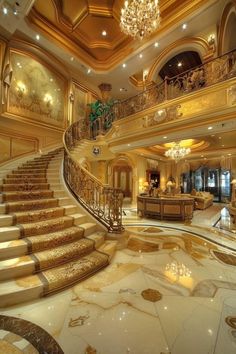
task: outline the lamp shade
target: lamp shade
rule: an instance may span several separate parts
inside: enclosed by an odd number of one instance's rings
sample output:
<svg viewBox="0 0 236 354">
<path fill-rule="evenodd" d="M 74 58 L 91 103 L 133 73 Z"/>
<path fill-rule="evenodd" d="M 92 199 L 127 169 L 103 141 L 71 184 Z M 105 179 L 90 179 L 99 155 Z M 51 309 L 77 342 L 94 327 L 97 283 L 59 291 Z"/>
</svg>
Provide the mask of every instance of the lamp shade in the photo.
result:
<svg viewBox="0 0 236 354">
<path fill-rule="evenodd" d="M 169 187 L 173 186 L 173 182 L 172 181 L 168 181 L 166 185 L 168 187 Z"/>
<path fill-rule="evenodd" d="M 236 183 L 236 179 L 233 179 L 231 182 L 231 184 L 235 185 Z"/>
</svg>

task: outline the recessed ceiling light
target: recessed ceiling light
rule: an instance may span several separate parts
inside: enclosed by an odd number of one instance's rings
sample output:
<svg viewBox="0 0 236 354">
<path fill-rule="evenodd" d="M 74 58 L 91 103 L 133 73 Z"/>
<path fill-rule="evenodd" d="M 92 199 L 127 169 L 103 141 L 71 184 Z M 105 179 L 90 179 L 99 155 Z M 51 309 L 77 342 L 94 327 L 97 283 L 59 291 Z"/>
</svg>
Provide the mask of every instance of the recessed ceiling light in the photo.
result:
<svg viewBox="0 0 236 354">
<path fill-rule="evenodd" d="M 87 74 L 90 74 L 91 73 L 91 69 L 88 69 L 87 72 Z"/>
<path fill-rule="evenodd" d="M 233 154 L 229 153 L 226 155 L 230 156 Z"/>
<path fill-rule="evenodd" d="M 177 64 L 179 68 L 180 67 L 182 66 L 182 62 L 180 62 Z"/>
<path fill-rule="evenodd" d="M 209 125 L 208 130 L 212 130 L 213 128 L 214 127 L 210 126 Z"/>
<path fill-rule="evenodd" d="M 8 8 L 4 6 L 2 10 L 3 14 L 5 14 L 5 16 L 8 12 Z"/>
<path fill-rule="evenodd" d="M 226 145 L 223 144 L 220 146 L 224 147 Z"/>
<path fill-rule="evenodd" d="M 120 88 L 120 92 L 123 91 L 123 88 Z"/>
<path fill-rule="evenodd" d="M 214 137 L 216 135 L 212 134 L 211 137 Z"/>
<path fill-rule="evenodd" d="M 219 139 L 221 139 L 221 136 L 219 136 Z"/>
<path fill-rule="evenodd" d="M 187 27 L 187 24 L 185 22 L 182 26 L 182 28 L 184 31 Z"/>
<path fill-rule="evenodd" d="M 163 136 L 163 139 L 167 139 L 167 136 Z"/>
<path fill-rule="evenodd" d="M 127 144 L 127 146 L 131 146 L 131 144 Z"/>
<path fill-rule="evenodd" d="M 104 30 L 103 29 L 102 34 L 103 36 L 107 36 L 107 32 Z"/>
<path fill-rule="evenodd" d="M 39 42 L 40 38 L 40 37 L 37 33 L 36 37 L 36 41 L 37 39 Z"/>
<path fill-rule="evenodd" d="M 123 63 L 122 66 L 124 69 L 126 67 L 126 63 Z"/>
<path fill-rule="evenodd" d="M 74 57 L 73 56 L 69 58 L 71 59 L 69 60 L 74 61 Z"/>
<path fill-rule="evenodd" d="M 141 54 L 143 53 L 139 54 L 139 58 L 143 58 L 143 54 Z"/>
<path fill-rule="evenodd" d="M 157 43 L 156 41 L 154 44 L 154 48 L 155 46 L 157 48 L 159 45 L 158 41 Z"/>
<path fill-rule="evenodd" d="M 205 155 L 201 155 L 202 159 L 204 156 Z"/>
</svg>

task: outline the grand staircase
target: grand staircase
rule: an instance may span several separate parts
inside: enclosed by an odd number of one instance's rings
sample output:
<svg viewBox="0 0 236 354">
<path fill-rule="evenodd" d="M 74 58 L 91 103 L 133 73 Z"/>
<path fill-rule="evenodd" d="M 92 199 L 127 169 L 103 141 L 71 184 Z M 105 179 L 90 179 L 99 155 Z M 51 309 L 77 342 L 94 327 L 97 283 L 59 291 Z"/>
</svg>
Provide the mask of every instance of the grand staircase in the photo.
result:
<svg viewBox="0 0 236 354">
<path fill-rule="evenodd" d="M 78 207 L 65 191 L 60 181 L 60 169 L 62 158 L 62 150 L 59 149 L 28 161 L 10 172 L 2 179 L 0 199 L 0 308 L 26 301 L 32 300 L 49 294 L 65 288 L 93 274 L 107 265 L 115 251 L 116 241 L 105 241 L 106 233 L 94 222 L 89 221 L 87 216 L 79 211 Z"/>
</svg>

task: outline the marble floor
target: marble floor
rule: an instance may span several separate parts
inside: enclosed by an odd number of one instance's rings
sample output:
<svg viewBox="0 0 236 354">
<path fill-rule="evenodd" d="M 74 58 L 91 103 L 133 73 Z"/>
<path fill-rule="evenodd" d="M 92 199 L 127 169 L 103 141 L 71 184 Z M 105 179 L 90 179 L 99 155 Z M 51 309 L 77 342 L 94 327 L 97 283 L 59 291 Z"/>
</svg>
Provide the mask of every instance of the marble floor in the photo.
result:
<svg viewBox="0 0 236 354">
<path fill-rule="evenodd" d="M 126 227 L 126 233 L 110 265 L 98 274 L 67 290 L 44 299 L 0 310 L 0 354 L 25 353 L 106 354 L 236 354 L 236 240 L 235 229 L 223 205 L 215 205 L 204 211 L 196 211 L 192 223 L 165 222 L 149 219 L 142 219 L 137 215 L 135 207 L 129 206 L 125 207 L 124 223 Z M 41 347 L 33 342 L 27 333 L 29 322 L 34 326 L 34 337 L 41 341 Z M 13 334 L 14 317 L 22 321 L 17 333 Z"/>
</svg>

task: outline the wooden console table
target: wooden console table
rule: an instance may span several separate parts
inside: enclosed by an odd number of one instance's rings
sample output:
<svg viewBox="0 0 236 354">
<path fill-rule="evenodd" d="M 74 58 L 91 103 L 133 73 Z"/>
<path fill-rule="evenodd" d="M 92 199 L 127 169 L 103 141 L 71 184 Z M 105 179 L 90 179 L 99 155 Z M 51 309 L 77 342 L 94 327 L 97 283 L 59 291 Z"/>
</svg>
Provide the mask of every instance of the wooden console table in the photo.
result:
<svg viewBox="0 0 236 354">
<path fill-rule="evenodd" d="M 194 199 L 186 197 L 160 197 L 158 198 L 146 196 L 137 196 L 137 210 L 139 215 L 144 216 L 157 218 L 163 220 L 189 220 L 193 217 L 194 203 Z"/>
</svg>

